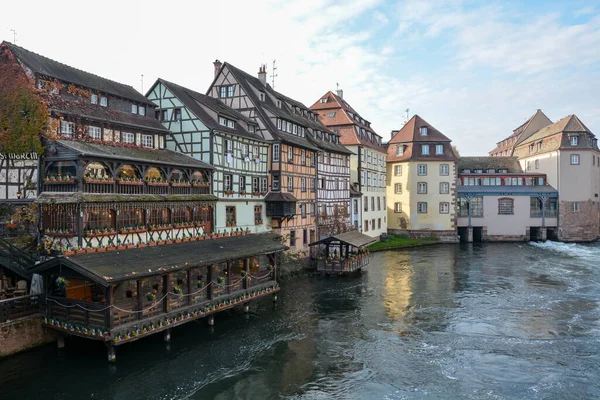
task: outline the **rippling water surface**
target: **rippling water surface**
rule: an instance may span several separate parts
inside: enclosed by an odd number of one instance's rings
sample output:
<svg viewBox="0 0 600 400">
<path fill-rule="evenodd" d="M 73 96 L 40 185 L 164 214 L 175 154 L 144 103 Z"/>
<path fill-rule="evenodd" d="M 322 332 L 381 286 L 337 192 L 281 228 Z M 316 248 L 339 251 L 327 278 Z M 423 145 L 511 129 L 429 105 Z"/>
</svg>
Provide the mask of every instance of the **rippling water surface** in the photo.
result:
<svg viewBox="0 0 600 400">
<path fill-rule="evenodd" d="M 70 341 L 63 352 L 50 345 L 0 361 L 0 399 L 420 399 L 452 398 L 485 399 L 519 398 L 542 399 L 577 399 L 600 398 L 600 245 L 546 244 L 443 245 L 397 252 L 375 253 L 369 269 L 357 278 L 308 277 L 285 283 L 276 306 L 266 299 L 251 306 L 251 313 L 232 312 L 217 316 L 215 328 L 209 328 L 203 320 L 174 330 L 171 343 L 167 346 L 160 335 L 117 348 L 117 365 L 108 365 L 104 345 L 88 341 Z"/>
</svg>

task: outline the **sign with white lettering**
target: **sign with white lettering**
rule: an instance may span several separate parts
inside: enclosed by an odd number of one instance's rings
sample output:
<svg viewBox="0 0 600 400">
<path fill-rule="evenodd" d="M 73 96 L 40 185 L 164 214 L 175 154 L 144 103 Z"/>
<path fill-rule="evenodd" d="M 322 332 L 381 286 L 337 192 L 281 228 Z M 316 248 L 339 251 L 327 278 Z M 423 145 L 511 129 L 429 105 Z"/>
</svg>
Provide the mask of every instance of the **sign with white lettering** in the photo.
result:
<svg viewBox="0 0 600 400">
<path fill-rule="evenodd" d="M 20 154 L 16 153 L 0 153 L 0 160 L 37 160 L 39 155 L 35 152 L 31 152 L 33 153 L 24 153 Z"/>
</svg>

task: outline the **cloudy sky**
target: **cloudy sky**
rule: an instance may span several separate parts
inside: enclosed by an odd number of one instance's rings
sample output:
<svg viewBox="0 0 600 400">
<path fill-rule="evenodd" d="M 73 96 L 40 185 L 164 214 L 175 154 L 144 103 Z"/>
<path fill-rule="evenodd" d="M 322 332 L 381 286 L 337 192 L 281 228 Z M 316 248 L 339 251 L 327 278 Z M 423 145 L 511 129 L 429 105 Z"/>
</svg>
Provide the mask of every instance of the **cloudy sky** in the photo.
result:
<svg viewBox="0 0 600 400">
<path fill-rule="evenodd" d="M 219 58 L 255 75 L 261 63 L 267 63 L 270 76 L 272 60 L 277 60 L 276 89 L 310 106 L 323 94 L 340 84 L 345 98 L 387 141 L 391 130 L 402 127 L 407 107 L 411 115 L 417 113 L 452 139 L 463 155 L 483 155 L 540 107 L 554 121 L 574 112 L 596 135 L 600 133 L 600 1 L 585 0 L 555 1 L 512 1 L 430 0 L 400 1 L 362 0 L 338 2 L 329 0 L 275 1 L 196 1 L 117 1 L 89 2 L 53 0 L 50 11 L 47 2 L 31 1 L 5 3 L 0 24 L 0 40 L 12 41 L 14 28 L 18 45 L 67 64 L 141 89 L 141 74 L 146 90 L 158 76 L 205 93 L 213 75 L 212 61 Z"/>
</svg>

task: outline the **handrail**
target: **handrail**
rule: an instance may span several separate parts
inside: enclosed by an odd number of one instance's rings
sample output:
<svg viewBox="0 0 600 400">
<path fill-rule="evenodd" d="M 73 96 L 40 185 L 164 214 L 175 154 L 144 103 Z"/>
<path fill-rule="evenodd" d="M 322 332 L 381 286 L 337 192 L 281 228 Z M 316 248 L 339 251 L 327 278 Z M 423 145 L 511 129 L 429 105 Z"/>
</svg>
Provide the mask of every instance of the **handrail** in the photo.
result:
<svg viewBox="0 0 600 400">
<path fill-rule="evenodd" d="M 26 277 L 30 277 L 31 275 L 30 269 L 34 267 L 36 260 L 31 256 L 3 239 L 0 238 L 0 256 L 4 256 L 6 258 L 9 265 L 4 265 L 9 269 L 17 270 L 15 272 L 20 274 Z"/>
</svg>

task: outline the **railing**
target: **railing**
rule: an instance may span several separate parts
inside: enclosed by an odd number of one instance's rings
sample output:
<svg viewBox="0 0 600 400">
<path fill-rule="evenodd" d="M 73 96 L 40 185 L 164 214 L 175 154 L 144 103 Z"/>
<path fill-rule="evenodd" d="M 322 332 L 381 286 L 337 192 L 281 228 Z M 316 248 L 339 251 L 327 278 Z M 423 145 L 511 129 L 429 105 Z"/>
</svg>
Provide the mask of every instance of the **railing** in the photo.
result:
<svg viewBox="0 0 600 400">
<path fill-rule="evenodd" d="M 0 322 L 5 322 L 5 321 L 40 313 L 40 299 L 41 295 L 37 294 L 33 295 L 27 295 L 4 300 L 0 300 Z"/>
<path fill-rule="evenodd" d="M 544 211 L 540 210 L 530 210 L 530 217 L 535 218 L 541 218 Z M 546 210 L 545 213 L 545 217 L 548 218 L 552 218 L 557 217 L 557 210 Z"/>
<path fill-rule="evenodd" d="M 156 185 L 145 183 L 140 184 L 114 183 L 88 183 L 84 182 L 82 190 L 86 193 L 105 193 L 128 194 L 149 194 L 168 195 L 172 194 L 179 195 L 210 194 L 210 186 L 182 186 L 178 185 L 174 186 L 170 184 L 162 185 Z M 42 191 L 49 192 L 78 192 L 78 185 L 75 183 L 44 183 Z"/>
<path fill-rule="evenodd" d="M 370 256 L 363 256 L 352 259 L 330 260 L 321 259 L 316 261 L 317 271 L 319 272 L 334 273 L 351 272 L 361 268 L 369 264 L 370 260 Z"/>
<path fill-rule="evenodd" d="M 8 242 L 0 238 L 0 260 L 9 264 L 5 266 L 10 269 L 16 269 L 20 271 L 22 275 L 26 276 L 30 275 L 29 269 L 35 265 L 36 259 Z"/>
<path fill-rule="evenodd" d="M 56 319 L 67 323 L 85 326 L 89 328 L 105 328 L 108 324 L 108 314 L 109 310 L 106 305 L 99 303 L 92 303 L 64 298 L 62 297 L 48 296 L 46 300 L 45 315 L 48 319 Z"/>
</svg>

